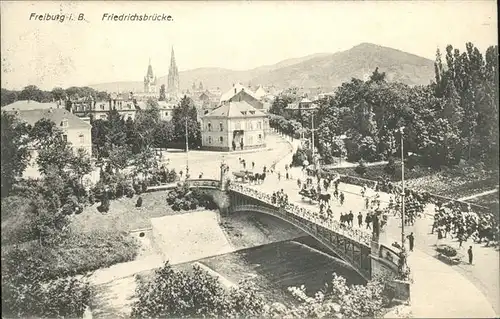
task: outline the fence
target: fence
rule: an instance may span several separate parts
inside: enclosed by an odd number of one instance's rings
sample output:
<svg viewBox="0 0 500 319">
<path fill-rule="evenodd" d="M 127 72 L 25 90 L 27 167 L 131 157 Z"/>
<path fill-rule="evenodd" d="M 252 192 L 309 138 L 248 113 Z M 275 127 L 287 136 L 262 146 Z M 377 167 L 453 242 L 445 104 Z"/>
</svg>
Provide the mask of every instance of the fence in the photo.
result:
<svg viewBox="0 0 500 319">
<path fill-rule="evenodd" d="M 239 184 L 232 183 L 228 188 L 231 190 L 259 200 L 278 209 L 283 209 L 287 212 L 295 215 L 337 233 L 356 241 L 364 244 L 370 246 L 372 238 L 372 235 L 366 232 L 356 229 L 344 227 L 338 222 L 330 219 L 326 220 L 319 218 L 319 214 L 293 204 L 289 203 L 283 206 L 278 205 L 272 202 L 272 196 L 270 195 Z"/>
<path fill-rule="evenodd" d="M 472 203 L 467 202 L 431 193 L 425 192 L 425 197 L 427 197 L 430 202 L 436 205 L 440 205 L 451 202 L 462 210 L 467 210 L 470 204 L 471 210 L 484 214 L 489 214 L 498 215 L 493 212 L 489 208 Z M 378 184 L 382 187 L 381 191 L 388 191 L 388 189 L 383 187 L 387 185 L 380 185 L 380 183 L 376 181 L 348 175 L 341 175 L 339 174 L 341 182 L 354 185 L 361 186 L 366 185 L 367 187 L 374 188 Z M 422 197 L 422 193 L 407 188 L 406 191 L 414 194 L 418 194 Z M 401 189 L 398 185 L 392 184 L 394 190 Z M 334 173 L 328 172 L 326 174 L 332 174 Z"/>
</svg>

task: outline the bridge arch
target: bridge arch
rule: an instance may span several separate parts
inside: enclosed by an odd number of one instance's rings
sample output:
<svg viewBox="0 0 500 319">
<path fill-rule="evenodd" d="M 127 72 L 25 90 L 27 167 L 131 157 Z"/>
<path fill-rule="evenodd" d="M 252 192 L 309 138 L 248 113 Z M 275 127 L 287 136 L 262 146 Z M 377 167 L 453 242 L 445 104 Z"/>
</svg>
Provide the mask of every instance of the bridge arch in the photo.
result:
<svg viewBox="0 0 500 319">
<path fill-rule="evenodd" d="M 365 267 L 359 267 L 360 263 L 355 262 L 352 258 L 348 257 L 344 251 L 332 244 L 332 240 L 318 231 L 315 231 L 296 221 L 291 218 L 288 218 L 284 215 L 277 212 L 273 209 L 268 208 L 261 205 L 247 204 L 233 206 L 231 210 L 232 213 L 247 212 L 254 212 L 269 215 L 277 218 L 303 231 L 315 239 L 348 264 L 362 277 L 367 281 L 371 279 L 371 273 L 369 264 L 365 265 Z M 369 263 L 369 256 L 366 257 Z"/>
</svg>

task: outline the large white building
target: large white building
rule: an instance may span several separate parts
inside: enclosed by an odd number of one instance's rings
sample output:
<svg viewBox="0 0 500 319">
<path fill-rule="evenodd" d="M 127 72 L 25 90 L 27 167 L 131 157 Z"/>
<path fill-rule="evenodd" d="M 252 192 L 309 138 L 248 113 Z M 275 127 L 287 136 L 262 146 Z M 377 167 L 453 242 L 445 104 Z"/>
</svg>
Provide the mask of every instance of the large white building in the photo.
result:
<svg viewBox="0 0 500 319">
<path fill-rule="evenodd" d="M 267 115 L 261 111 L 255 108 L 246 101 L 237 101 L 233 102 L 227 101 L 222 103 L 219 107 L 206 114 L 202 118 L 202 145 L 203 149 L 219 151 L 232 151 L 262 148 L 266 147 L 266 138 L 269 128 L 269 124 Z"/>
</svg>

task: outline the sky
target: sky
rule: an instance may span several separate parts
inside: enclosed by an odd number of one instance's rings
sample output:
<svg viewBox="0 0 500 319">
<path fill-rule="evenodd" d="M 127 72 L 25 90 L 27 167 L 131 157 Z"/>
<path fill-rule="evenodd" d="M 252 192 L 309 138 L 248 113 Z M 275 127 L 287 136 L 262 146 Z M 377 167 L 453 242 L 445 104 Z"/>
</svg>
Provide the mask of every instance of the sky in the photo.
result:
<svg viewBox="0 0 500 319">
<path fill-rule="evenodd" d="M 180 71 L 204 67 L 217 67 L 238 70 L 243 70 L 276 63 L 285 59 L 300 57 L 316 53 L 343 51 L 364 42 L 390 47 L 432 59 L 438 47 L 443 51 L 448 43 L 464 51 L 466 42 L 472 42 L 484 53 L 487 47 L 498 43 L 496 1 L 469 1 L 450 0 L 446 1 L 319 1 L 257 1 L 137 2 L 129 1 L 107 2 L 57 2 L 1 1 L 1 30 L 2 88 L 18 89 L 31 84 L 46 89 L 119 81 L 143 81 L 150 58 L 155 74 L 162 77 L 168 73 L 171 48 L 174 47 L 177 64 Z M 101 21 L 105 14 L 161 14 L 170 15 L 174 21 Z M 29 17 L 46 14 L 73 14 L 73 21 L 40 21 Z M 76 17 L 81 14 L 85 17 L 80 22 Z"/>
</svg>

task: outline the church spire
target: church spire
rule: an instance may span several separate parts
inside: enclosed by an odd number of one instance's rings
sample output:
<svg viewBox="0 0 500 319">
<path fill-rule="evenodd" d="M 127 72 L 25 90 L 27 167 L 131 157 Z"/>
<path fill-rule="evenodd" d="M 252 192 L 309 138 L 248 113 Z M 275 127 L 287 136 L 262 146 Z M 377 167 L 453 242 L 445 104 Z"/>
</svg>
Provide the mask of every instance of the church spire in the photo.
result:
<svg viewBox="0 0 500 319">
<path fill-rule="evenodd" d="M 177 94 L 179 90 L 179 76 L 175 58 L 174 49 L 172 45 L 171 55 L 170 70 L 169 68 L 167 87 L 167 92 L 171 94 Z"/>
<path fill-rule="evenodd" d="M 147 75 L 146 76 L 150 78 L 153 78 L 153 71 L 151 63 L 151 58 L 149 58 L 149 62 L 147 71 Z"/>
</svg>

